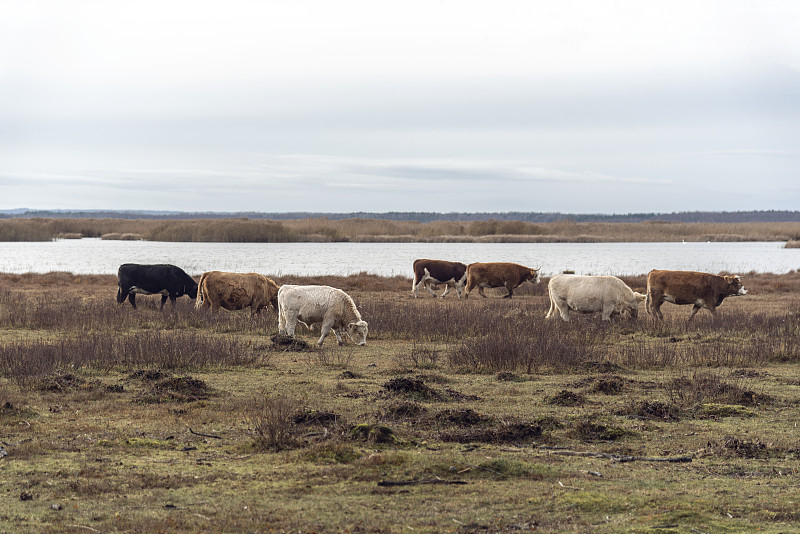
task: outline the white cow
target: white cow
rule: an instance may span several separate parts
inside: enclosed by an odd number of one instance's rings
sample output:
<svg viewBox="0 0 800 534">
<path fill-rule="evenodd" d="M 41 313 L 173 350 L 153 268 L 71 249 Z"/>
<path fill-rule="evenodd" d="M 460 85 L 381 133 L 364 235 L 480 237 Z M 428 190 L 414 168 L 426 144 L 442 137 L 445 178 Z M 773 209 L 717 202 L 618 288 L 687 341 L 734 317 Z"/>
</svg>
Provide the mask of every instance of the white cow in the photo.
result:
<svg viewBox="0 0 800 534">
<path fill-rule="evenodd" d="M 548 287 L 550 300 L 550 308 L 545 318 L 550 319 L 555 318 L 558 310 L 563 321 L 569 321 L 570 311 L 585 313 L 602 312 L 602 319 L 607 322 L 613 314 L 620 314 L 627 311 L 633 319 L 638 317 L 638 305 L 645 299 L 646 295 L 635 292 L 616 276 L 592 276 L 560 274 L 550 279 Z"/>
<path fill-rule="evenodd" d="M 358 345 L 365 345 L 368 332 L 368 323 L 363 320 L 351 297 L 341 290 L 328 286 L 304 286 L 287 284 L 280 287 L 278 294 L 278 304 L 279 332 L 293 337 L 298 321 L 310 326 L 316 323 L 321 323 L 321 336 L 316 344 L 321 347 L 327 335 L 332 329 L 339 345 L 344 344 L 340 333 L 345 333 Z"/>
</svg>

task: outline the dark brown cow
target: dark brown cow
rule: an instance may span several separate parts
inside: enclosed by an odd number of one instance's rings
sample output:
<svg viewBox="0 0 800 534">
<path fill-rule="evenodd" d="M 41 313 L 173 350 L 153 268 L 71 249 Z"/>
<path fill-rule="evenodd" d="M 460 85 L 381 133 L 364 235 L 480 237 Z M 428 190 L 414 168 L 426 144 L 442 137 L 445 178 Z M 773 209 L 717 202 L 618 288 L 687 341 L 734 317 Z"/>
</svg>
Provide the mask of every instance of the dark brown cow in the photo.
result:
<svg viewBox="0 0 800 534">
<path fill-rule="evenodd" d="M 464 263 L 440 260 L 422 259 L 418 259 L 413 262 L 414 278 L 412 284 L 412 294 L 416 299 L 418 296 L 418 291 L 421 284 L 430 293 L 435 297 L 435 292 L 430 288 L 431 284 L 436 285 L 445 284 L 446 287 L 440 298 L 444 298 L 448 293 L 451 286 L 455 288 L 459 299 L 461 298 L 464 286 L 466 282 L 466 271 L 467 267 Z"/>
<path fill-rule="evenodd" d="M 688 319 L 692 319 L 702 307 L 714 314 L 725 298 L 731 296 L 744 295 L 748 292 L 743 286 L 738 276 L 723 276 L 700 272 L 686 271 L 652 270 L 648 273 L 647 283 L 646 312 L 663 321 L 663 317 L 660 308 L 664 301 L 680 305 L 693 304 L 693 309 Z"/>
<path fill-rule="evenodd" d="M 273 309 L 278 310 L 277 294 L 279 287 L 269 278 L 259 273 L 237 273 L 214 271 L 202 273 L 198 286 L 197 300 L 195 306 L 198 309 L 204 306 L 211 307 L 212 313 L 221 308 L 228 310 L 240 310 L 250 306 L 251 315 L 255 315 L 268 305 L 272 305 Z"/>
<path fill-rule="evenodd" d="M 467 266 L 467 278 L 465 299 L 469 296 L 470 291 L 477 287 L 480 295 L 485 298 L 484 288 L 505 287 L 509 293 L 502 298 L 511 298 L 514 289 L 526 281 L 538 282 L 538 269 L 534 269 L 514 263 L 497 262 L 495 263 L 473 263 Z"/>
</svg>

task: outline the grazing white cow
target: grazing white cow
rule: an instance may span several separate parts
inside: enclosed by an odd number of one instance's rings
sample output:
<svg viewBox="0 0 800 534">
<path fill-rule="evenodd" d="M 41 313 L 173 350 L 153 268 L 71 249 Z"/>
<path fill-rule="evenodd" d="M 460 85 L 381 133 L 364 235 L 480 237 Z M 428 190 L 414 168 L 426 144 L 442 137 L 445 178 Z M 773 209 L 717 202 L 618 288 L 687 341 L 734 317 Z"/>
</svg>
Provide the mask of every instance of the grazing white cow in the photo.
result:
<svg viewBox="0 0 800 534">
<path fill-rule="evenodd" d="M 310 326 L 316 323 L 321 323 L 321 336 L 316 344 L 321 347 L 327 335 L 332 329 L 339 345 L 343 344 L 341 333 L 345 334 L 358 345 L 365 345 L 368 332 L 368 323 L 363 320 L 351 297 L 342 290 L 328 286 L 304 286 L 287 284 L 280 287 L 278 294 L 278 304 L 279 332 L 293 337 L 298 321 Z"/>
<path fill-rule="evenodd" d="M 548 288 L 550 300 L 550 308 L 545 318 L 550 319 L 555 318 L 558 312 L 564 321 L 569 321 L 569 316 L 571 311 L 582 313 L 602 312 L 602 319 L 606 321 L 610 320 L 611 316 L 628 312 L 633 319 L 638 317 L 638 304 L 646 299 L 646 295 L 635 292 L 620 279 L 613 276 L 593 276 L 560 274 L 555 276 L 549 281 Z"/>
</svg>

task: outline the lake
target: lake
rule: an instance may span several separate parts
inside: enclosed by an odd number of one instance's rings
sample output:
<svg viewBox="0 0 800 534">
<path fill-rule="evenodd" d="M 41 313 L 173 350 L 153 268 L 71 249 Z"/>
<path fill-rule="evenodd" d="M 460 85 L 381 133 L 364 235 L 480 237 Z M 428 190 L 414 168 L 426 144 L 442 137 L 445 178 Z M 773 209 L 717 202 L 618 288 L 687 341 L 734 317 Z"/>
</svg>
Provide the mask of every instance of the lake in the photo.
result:
<svg viewBox="0 0 800 534">
<path fill-rule="evenodd" d="M 258 272 L 269 275 L 347 275 L 363 271 L 386 276 L 401 275 L 411 277 L 413 260 L 419 258 L 443 259 L 468 263 L 478 261 L 509 261 L 540 268 L 543 276 L 550 276 L 565 270 L 574 270 L 577 274 L 614 275 L 644 274 L 654 268 L 713 272 L 727 271 L 741 274 L 751 272 L 785 273 L 800 268 L 800 249 L 784 249 L 784 242 L 700 243 L 553 243 L 541 244 L 517 243 L 185 243 L 81 239 L 44 242 L 0 242 L 0 272 L 13 273 L 63 271 L 79 274 L 115 274 L 121 263 L 172 263 L 195 275 L 210 270 L 241 272 Z"/>
</svg>

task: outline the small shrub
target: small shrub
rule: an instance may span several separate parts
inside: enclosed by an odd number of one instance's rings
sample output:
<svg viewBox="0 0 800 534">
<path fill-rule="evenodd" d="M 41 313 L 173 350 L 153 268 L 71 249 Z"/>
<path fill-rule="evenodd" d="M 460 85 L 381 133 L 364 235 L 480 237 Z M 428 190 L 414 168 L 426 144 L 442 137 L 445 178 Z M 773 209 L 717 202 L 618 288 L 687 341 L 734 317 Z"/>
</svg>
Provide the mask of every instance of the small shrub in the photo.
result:
<svg viewBox="0 0 800 534">
<path fill-rule="evenodd" d="M 414 344 L 409 352 L 402 352 L 396 355 L 395 360 L 399 367 L 409 367 L 421 369 L 435 369 L 440 358 L 440 351 L 438 350 Z"/>
<path fill-rule="evenodd" d="M 269 395 L 264 391 L 252 398 L 247 409 L 247 414 L 254 440 L 254 447 L 258 450 L 280 450 L 294 444 L 293 426 L 297 401 L 284 395 Z"/>
</svg>

